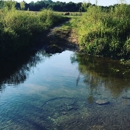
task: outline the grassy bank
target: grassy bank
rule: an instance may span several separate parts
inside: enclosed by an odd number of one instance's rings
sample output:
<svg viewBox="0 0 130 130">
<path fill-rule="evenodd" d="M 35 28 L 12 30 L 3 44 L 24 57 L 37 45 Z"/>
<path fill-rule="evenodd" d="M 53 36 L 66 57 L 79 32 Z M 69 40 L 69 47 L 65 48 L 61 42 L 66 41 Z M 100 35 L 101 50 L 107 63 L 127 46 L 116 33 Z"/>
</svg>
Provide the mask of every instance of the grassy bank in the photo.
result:
<svg viewBox="0 0 130 130">
<path fill-rule="evenodd" d="M 108 9 L 103 9 L 98 6 L 91 6 L 87 8 L 87 12 L 83 13 L 82 16 L 77 15 L 75 16 L 65 16 L 60 13 L 49 10 L 44 10 L 40 12 L 20 11 L 16 10 L 12 3 L 11 6 L 6 6 L 0 10 L 0 56 L 8 56 L 9 54 L 13 54 L 28 50 L 38 44 L 38 39 L 39 35 L 47 30 L 51 27 L 61 22 L 66 18 L 70 18 L 71 20 L 67 22 L 56 31 L 56 36 L 62 39 L 68 40 L 71 43 L 76 43 L 78 38 L 79 47 L 80 51 L 93 55 L 99 55 L 101 56 L 121 59 L 130 59 L 130 13 L 129 9 L 130 5 L 123 4 L 117 5 Z M 42 38 L 44 42 L 45 34 Z"/>
<path fill-rule="evenodd" d="M 122 58 L 129 59 L 130 57 L 130 11 L 129 9 L 130 5 L 122 4 L 120 4 L 109 10 L 102 10 L 100 7 L 96 6 L 92 7 L 91 5 L 87 10 L 87 11 L 81 18 L 81 20 L 78 27 L 78 34 L 80 46 L 80 50 L 89 54 L 95 55 L 99 55 L 107 57 L 117 58 L 121 59 Z"/>
<path fill-rule="evenodd" d="M 79 48 L 81 52 L 84 52 L 88 54 L 95 55 L 99 55 L 105 57 L 110 57 L 116 59 L 130 59 L 130 11 L 129 9 L 130 5 L 122 4 L 120 4 L 113 7 L 104 9 L 98 6 L 91 6 L 87 8 L 87 12 L 85 14 L 84 12 L 82 16 L 75 17 L 71 17 L 71 20 L 61 27 L 61 31 L 71 30 L 75 30 L 76 37 L 78 37 Z"/>
<path fill-rule="evenodd" d="M 11 9 L 7 6 L 0 10 L 0 57 L 3 56 L 7 55 L 21 52 L 29 49 L 36 45 L 38 41 L 37 40 L 39 39 L 37 39 L 40 34 L 47 30 L 51 27 L 58 23 L 59 23 L 65 19 L 60 15 L 50 10 L 44 10 L 38 13 L 34 13 L 27 11 L 19 11 L 14 8 L 15 7 L 11 5 Z M 43 40 L 44 38 L 46 36 L 43 36 Z"/>
</svg>

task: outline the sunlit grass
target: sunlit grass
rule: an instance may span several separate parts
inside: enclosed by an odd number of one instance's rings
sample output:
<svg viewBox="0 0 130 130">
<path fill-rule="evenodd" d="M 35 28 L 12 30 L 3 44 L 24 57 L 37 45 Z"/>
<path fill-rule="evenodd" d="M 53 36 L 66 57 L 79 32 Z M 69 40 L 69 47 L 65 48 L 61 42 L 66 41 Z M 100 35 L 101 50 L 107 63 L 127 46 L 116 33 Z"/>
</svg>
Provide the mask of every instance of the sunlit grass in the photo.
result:
<svg viewBox="0 0 130 130">
<path fill-rule="evenodd" d="M 130 14 L 129 5 L 123 4 L 122 4 L 115 6 L 116 7 L 110 9 L 109 12 L 107 11 L 102 10 L 102 8 L 97 6 L 90 6 L 87 11 L 81 18 L 81 22 L 79 23 L 80 25 L 78 29 L 80 48 L 81 50 L 93 55 L 99 55 L 111 57 L 115 58 L 119 57 L 118 58 L 124 57 L 125 58 L 130 58 L 129 56 L 130 52 L 130 44 L 129 40 L 130 36 Z"/>
<path fill-rule="evenodd" d="M 56 13 L 51 10 L 43 10 L 39 12 L 21 11 L 16 10 L 13 6 L 11 9 L 9 9 L 5 7 L 0 12 L 0 37 L 1 49 L 0 47 L 1 53 L 6 51 L 8 50 L 14 52 L 22 50 L 27 50 L 33 46 L 34 46 L 34 43 L 39 35 L 41 33 L 47 30 L 54 25 L 64 20 L 64 18 L 60 15 Z"/>
<path fill-rule="evenodd" d="M 80 20 L 81 16 L 77 17 L 73 16 L 74 17 L 71 17 L 69 21 L 65 22 L 65 24 L 64 24 L 59 28 L 63 30 L 72 29 L 77 29 L 77 28 L 79 24 L 78 24 Z"/>
</svg>

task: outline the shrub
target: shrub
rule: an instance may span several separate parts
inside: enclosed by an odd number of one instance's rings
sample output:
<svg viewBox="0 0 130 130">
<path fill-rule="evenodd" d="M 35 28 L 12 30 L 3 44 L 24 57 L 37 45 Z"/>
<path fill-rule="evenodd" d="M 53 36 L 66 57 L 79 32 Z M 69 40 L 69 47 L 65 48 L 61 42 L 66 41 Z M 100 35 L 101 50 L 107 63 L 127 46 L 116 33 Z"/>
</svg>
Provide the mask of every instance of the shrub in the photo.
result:
<svg viewBox="0 0 130 130">
<path fill-rule="evenodd" d="M 129 40 L 128 41 L 128 36 L 130 36 L 130 16 L 129 5 L 124 4 L 120 4 L 120 5 L 115 6 L 115 8 L 111 8 L 109 11 L 105 11 L 100 8 L 102 7 L 94 6 L 90 6 L 87 11 L 82 17 L 81 20 L 80 25 L 82 25 L 79 29 L 78 33 L 79 35 L 79 41 L 81 50 L 93 55 L 99 55 L 113 57 L 115 58 L 126 57 L 125 49 L 126 51 L 130 50 L 126 48 L 129 46 L 127 45 Z"/>
<path fill-rule="evenodd" d="M 61 20 L 62 18 L 59 14 L 55 14 L 53 11 L 49 10 L 44 10 L 40 12 L 36 13 L 27 11 L 19 11 L 14 8 L 14 2 L 13 2 L 11 7 L 11 2 L 5 4 L 5 6 L 0 12 L 0 45 L 3 52 L 7 51 L 8 49 L 10 52 L 11 53 L 16 52 L 20 52 L 24 50 L 27 50 L 34 46 L 34 44 L 36 40 L 39 35 L 40 34 Z"/>
</svg>

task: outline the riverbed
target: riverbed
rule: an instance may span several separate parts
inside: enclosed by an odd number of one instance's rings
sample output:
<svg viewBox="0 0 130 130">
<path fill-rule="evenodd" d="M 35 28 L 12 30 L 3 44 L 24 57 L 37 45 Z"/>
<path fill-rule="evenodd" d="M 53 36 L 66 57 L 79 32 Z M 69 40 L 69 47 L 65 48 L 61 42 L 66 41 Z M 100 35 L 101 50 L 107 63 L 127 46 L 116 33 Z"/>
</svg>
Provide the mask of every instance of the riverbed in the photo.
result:
<svg viewBox="0 0 130 130">
<path fill-rule="evenodd" d="M 93 57 L 83 54 L 82 55 L 72 51 L 67 50 L 60 53 L 52 54 L 47 54 L 42 50 L 38 52 L 25 62 L 22 62 L 22 65 L 14 65 L 15 69 L 13 69 L 13 63 L 6 63 L 6 65 L 2 64 L 1 68 L 0 87 L 0 130 L 68 130 L 113 130 L 128 130 L 130 127 L 130 116 L 129 118 L 130 110 L 130 89 L 129 72 L 130 66 L 128 65 L 120 64 L 120 62 L 105 58 Z M 3 69 L 6 67 L 8 69 Z M 8 67 L 11 69 L 9 71 Z"/>
</svg>

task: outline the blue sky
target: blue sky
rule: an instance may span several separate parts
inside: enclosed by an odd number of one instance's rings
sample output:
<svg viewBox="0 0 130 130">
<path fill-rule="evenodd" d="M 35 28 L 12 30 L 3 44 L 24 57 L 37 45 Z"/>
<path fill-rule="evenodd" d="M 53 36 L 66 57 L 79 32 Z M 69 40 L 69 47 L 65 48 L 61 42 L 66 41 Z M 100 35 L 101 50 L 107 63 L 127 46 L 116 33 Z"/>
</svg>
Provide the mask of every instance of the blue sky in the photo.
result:
<svg viewBox="0 0 130 130">
<path fill-rule="evenodd" d="M 130 0 L 97 0 L 98 1 L 98 5 L 101 5 L 106 6 L 116 4 L 120 2 L 118 1 L 124 1 L 128 4 L 130 4 Z M 93 4 L 97 3 L 95 2 L 96 0 L 53 0 L 51 1 L 56 1 L 69 2 L 71 1 L 76 3 L 79 2 L 85 2 L 83 1 L 88 2 L 89 2 Z M 28 3 L 32 1 L 36 2 L 38 0 L 24 0 Z M 21 0 L 15 0 L 18 1 L 23 1 Z M 41 0 L 39 0 L 39 1 L 40 1 Z"/>
</svg>

